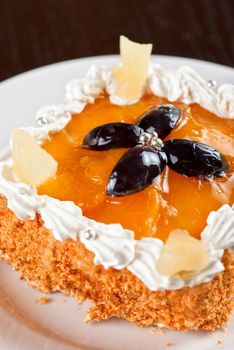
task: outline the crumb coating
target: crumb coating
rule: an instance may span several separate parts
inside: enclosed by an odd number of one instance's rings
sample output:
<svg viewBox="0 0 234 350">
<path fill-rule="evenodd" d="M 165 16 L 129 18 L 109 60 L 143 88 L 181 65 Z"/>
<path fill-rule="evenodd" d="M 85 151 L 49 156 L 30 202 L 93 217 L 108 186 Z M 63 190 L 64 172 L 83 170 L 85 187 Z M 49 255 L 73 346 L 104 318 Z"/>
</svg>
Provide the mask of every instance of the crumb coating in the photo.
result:
<svg viewBox="0 0 234 350">
<path fill-rule="evenodd" d="M 116 317 L 125 319 L 140 326 L 150 326 L 161 324 L 170 329 L 179 330 L 214 330 L 225 326 L 232 311 L 234 291 L 234 255 L 226 250 L 223 259 L 225 271 L 217 275 L 209 282 L 190 288 L 185 288 L 173 291 L 151 291 L 135 276 L 126 269 L 119 271 L 112 269 L 105 270 L 101 265 L 95 266 L 93 262 L 93 253 L 87 250 L 80 241 L 67 240 L 63 242 L 57 241 L 49 230 L 44 227 L 42 218 L 38 214 L 34 220 L 19 220 L 13 212 L 7 208 L 7 199 L 0 195 L 0 258 L 12 265 L 13 269 L 20 272 L 21 276 L 31 285 L 44 292 L 59 291 L 67 295 L 71 295 L 80 301 L 91 300 L 93 305 L 87 312 L 86 322 L 106 320 L 112 317 Z"/>
</svg>

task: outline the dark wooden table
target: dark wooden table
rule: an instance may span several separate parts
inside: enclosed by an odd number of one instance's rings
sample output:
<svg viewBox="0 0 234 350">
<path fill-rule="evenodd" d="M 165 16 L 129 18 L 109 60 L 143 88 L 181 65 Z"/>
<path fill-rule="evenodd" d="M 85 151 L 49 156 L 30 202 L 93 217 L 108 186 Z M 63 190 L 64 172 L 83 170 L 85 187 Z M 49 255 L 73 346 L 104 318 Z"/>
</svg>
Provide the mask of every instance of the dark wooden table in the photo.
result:
<svg viewBox="0 0 234 350">
<path fill-rule="evenodd" d="M 0 80 L 4 79 L 30 69 L 55 62 L 79 57 L 118 53 L 118 38 L 120 34 L 124 34 L 134 40 L 141 42 L 152 42 L 154 46 L 154 53 L 191 57 L 220 63 L 234 67 L 234 0 L 0 0 Z"/>
</svg>

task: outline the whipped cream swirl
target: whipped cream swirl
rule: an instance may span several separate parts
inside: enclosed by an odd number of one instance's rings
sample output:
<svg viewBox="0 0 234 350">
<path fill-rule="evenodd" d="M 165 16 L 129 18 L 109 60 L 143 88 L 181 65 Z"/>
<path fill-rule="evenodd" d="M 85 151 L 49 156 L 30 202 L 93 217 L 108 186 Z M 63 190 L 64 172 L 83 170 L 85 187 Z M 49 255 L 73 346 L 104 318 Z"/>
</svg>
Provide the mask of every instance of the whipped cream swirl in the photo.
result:
<svg viewBox="0 0 234 350">
<path fill-rule="evenodd" d="M 211 88 L 209 85 L 195 70 L 188 66 L 183 66 L 175 71 L 169 71 L 157 64 L 151 65 L 151 67 L 148 82 L 149 91 L 158 96 L 165 97 L 171 102 L 178 100 L 180 100 L 186 104 L 196 103 L 202 106 L 202 107 L 219 116 L 232 119 L 234 116 L 234 85 L 228 84 L 223 84 L 216 90 Z"/>
</svg>

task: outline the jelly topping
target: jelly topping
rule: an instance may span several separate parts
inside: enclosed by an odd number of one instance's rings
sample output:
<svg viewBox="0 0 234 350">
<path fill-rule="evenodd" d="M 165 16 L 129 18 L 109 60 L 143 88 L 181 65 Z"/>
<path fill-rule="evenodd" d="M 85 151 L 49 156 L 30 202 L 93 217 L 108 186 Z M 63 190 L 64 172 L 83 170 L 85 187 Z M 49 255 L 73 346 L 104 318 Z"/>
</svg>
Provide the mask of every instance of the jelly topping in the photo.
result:
<svg viewBox="0 0 234 350">
<path fill-rule="evenodd" d="M 178 228 L 189 231 L 192 236 L 199 238 L 200 234 L 206 225 L 207 216 L 212 210 L 216 210 L 224 204 L 232 204 L 234 200 L 234 121 L 221 119 L 197 105 L 186 106 L 177 102 L 173 104 L 181 110 L 181 115 L 175 127 L 171 132 L 169 138 L 176 139 L 189 139 L 206 144 L 219 150 L 226 158 L 230 167 L 225 177 L 202 182 L 199 178 L 182 176 L 166 167 L 155 183 L 141 191 L 125 197 L 111 197 L 106 194 L 106 186 L 110 173 L 122 156 L 126 153 L 126 148 L 112 149 L 99 152 L 82 148 L 82 143 L 86 134 L 95 127 L 108 123 L 124 122 L 130 124 L 136 124 L 147 108 L 169 102 L 165 99 L 150 95 L 145 95 L 138 103 L 124 107 L 113 105 L 106 96 L 102 96 L 92 105 L 87 105 L 83 112 L 73 115 L 72 119 L 62 131 L 53 135 L 44 143 L 43 148 L 53 156 L 58 163 L 57 175 L 38 188 L 39 194 L 45 194 L 61 200 L 71 200 L 81 207 L 84 215 L 97 221 L 107 223 L 120 223 L 126 228 L 134 231 L 137 239 L 144 237 L 157 237 L 165 241 L 168 235 L 173 229 Z"/>
</svg>

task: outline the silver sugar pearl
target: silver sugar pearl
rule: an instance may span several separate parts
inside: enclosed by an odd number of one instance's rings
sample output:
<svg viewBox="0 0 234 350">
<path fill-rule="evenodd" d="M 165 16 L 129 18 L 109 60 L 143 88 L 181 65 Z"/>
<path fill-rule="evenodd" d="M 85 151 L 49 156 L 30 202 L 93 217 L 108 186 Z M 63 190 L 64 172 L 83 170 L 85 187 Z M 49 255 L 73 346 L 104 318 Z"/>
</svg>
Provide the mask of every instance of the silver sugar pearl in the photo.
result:
<svg viewBox="0 0 234 350">
<path fill-rule="evenodd" d="M 140 135 L 138 142 L 140 144 L 146 145 L 154 147 L 159 150 L 163 147 L 163 143 L 162 141 L 158 136 L 157 132 L 153 131 L 155 132 L 149 133 L 145 132 Z"/>
<path fill-rule="evenodd" d="M 207 83 L 208 88 L 213 89 L 215 89 L 217 86 L 217 82 L 214 80 L 209 80 Z"/>
<path fill-rule="evenodd" d="M 150 134 L 146 132 L 145 132 L 140 135 L 138 143 L 139 142 L 141 144 L 148 144 L 150 141 L 152 137 L 151 134 Z"/>
<path fill-rule="evenodd" d="M 48 124 L 48 120 L 44 117 L 40 117 L 36 119 L 36 121 L 37 125 L 42 126 Z"/>
<path fill-rule="evenodd" d="M 155 131 L 153 131 L 152 136 L 154 138 L 158 138 L 158 133 Z"/>
<path fill-rule="evenodd" d="M 89 229 L 85 231 L 84 234 L 84 238 L 88 240 L 92 240 L 97 238 L 97 236 L 96 232 L 92 229 Z"/>
<path fill-rule="evenodd" d="M 156 147 L 157 147 L 157 143 L 158 145 L 157 140 L 158 139 L 155 139 L 153 138 L 150 143 L 151 146 Z"/>
<path fill-rule="evenodd" d="M 150 141 L 150 145 L 154 147 L 159 150 L 161 150 L 162 146 L 163 148 L 163 143 L 161 139 L 157 138 L 152 138 L 151 143 Z"/>
</svg>

